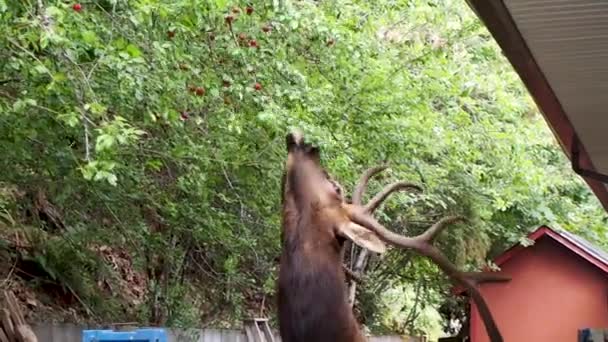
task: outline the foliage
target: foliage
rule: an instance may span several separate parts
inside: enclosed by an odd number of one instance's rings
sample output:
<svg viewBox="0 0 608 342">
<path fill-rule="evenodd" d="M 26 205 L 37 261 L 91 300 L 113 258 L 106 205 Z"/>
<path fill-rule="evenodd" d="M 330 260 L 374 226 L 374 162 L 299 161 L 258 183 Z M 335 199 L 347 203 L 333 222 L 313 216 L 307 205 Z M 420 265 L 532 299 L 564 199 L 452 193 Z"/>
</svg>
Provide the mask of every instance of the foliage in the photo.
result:
<svg viewBox="0 0 608 342">
<path fill-rule="evenodd" d="M 322 145 L 326 166 L 346 185 L 352 185 L 365 167 L 387 161 L 393 166 L 390 178 L 417 181 L 426 188 L 424 196 L 401 194 L 384 206 L 381 216 L 395 229 L 415 233 L 446 213 L 462 213 L 473 219 L 471 224 L 455 227 L 440 239 L 451 258 L 472 269 L 491 254 L 519 241 L 525 232 L 540 224 L 554 224 L 599 240 L 605 237 L 605 214 L 584 184 L 572 174 L 564 157 L 518 79 L 483 26 L 461 1 L 410 0 L 390 1 L 210 1 L 102 0 L 83 3 L 79 8 L 62 1 L 0 1 L 0 97 L 0 164 L 2 189 L 15 188 L 27 194 L 42 190 L 60 214 L 66 228 L 46 233 L 54 238 L 41 240 L 34 254 L 52 261 L 45 275 L 74 291 L 84 316 L 98 320 L 134 320 L 175 325 L 211 324 L 232 326 L 247 315 L 272 314 L 274 281 L 279 244 L 279 193 L 284 134 L 290 126 L 299 126 Z M 429 281 L 428 292 L 440 297 L 448 284 L 428 262 L 392 252 L 368 275 L 375 286 L 365 287 L 360 306 L 369 326 L 384 330 L 397 312 L 376 303 L 381 289 L 415 288 L 418 280 L 406 276 L 413 273 Z M 143 301 L 127 299 L 120 293 L 94 291 L 106 272 L 116 272 L 109 285 L 133 280 L 90 252 L 98 245 L 110 246 L 131 258 L 135 274 L 145 274 Z M 2 233 L 7 237 L 27 229 L 49 229 L 43 220 L 32 220 L 33 205 L 28 196 L 15 196 L 0 202 Z"/>
<path fill-rule="evenodd" d="M 383 318 L 382 325 L 388 328 L 388 332 L 398 332 L 404 334 L 412 333 L 418 335 L 426 334 L 432 340 L 437 340 L 442 334 L 441 317 L 439 313 L 435 308 L 440 303 L 436 295 L 435 298 L 429 298 L 429 291 L 423 290 L 424 282 L 420 282 L 414 286 L 416 287 L 399 285 L 392 288 L 382 295 L 380 301 L 385 308 Z M 422 298 L 424 294 L 428 298 Z"/>
</svg>

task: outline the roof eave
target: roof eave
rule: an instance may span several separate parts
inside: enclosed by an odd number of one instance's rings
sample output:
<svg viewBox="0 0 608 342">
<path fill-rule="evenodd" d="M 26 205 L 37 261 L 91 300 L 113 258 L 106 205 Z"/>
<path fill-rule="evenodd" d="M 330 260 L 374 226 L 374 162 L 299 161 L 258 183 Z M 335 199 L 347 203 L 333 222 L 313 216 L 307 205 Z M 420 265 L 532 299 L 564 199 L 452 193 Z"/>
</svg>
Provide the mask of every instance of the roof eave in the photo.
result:
<svg viewBox="0 0 608 342">
<path fill-rule="evenodd" d="M 571 160 L 574 142 L 579 141 L 577 133 L 556 95 L 536 61 L 502 0 L 466 0 L 473 10 L 483 22 L 499 45 L 530 93 L 565 153 Z M 602 204 L 604 209 L 608 211 L 608 190 L 602 182 L 586 177 L 582 177 L 590 187 Z M 577 163 L 580 168 L 594 172 L 596 170 L 586 149 L 579 144 L 579 154 Z"/>
</svg>

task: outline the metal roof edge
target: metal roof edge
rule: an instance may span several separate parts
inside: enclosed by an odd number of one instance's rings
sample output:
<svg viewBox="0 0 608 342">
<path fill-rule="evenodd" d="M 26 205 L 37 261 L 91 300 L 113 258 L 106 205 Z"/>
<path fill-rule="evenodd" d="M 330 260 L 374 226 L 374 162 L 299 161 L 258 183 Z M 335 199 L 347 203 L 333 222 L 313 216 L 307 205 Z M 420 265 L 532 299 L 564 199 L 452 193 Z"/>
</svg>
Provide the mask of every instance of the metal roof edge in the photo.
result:
<svg viewBox="0 0 608 342">
<path fill-rule="evenodd" d="M 496 41 L 530 93 L 568 158 L 572 159 L 573 143 L 579 139 L 574 128 L 552 88 L 530 50 L 525 40 L 514 21 L 509 11 L 502 0 L 467 0 L 468 5 L 472 8 L 474 13 L 479 17 Z M 608 211 L 608 190 L 605 184 L 588 177 L 582 177 L 602 204 L 604 209 Z M 580 168 L 591 171 L 596 171 L 591 159 L 584 146 L 580 146 Z"/>
</svg>

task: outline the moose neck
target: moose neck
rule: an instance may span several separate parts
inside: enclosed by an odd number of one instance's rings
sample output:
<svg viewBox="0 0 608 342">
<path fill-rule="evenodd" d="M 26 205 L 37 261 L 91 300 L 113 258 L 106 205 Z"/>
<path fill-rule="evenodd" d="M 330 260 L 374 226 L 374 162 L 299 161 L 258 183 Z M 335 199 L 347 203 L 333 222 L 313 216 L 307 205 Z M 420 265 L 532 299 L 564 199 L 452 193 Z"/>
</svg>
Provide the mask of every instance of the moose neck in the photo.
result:
<svg viewBox="0 0 608 342">
<path fill-rule="evenodd" d="M 339 246 L 335 240 L 325 239 L 321 236 L 313 237 L 328 227 L 320 227 L 301 219 L 299 222 L 310 225 L 293 227 L 292 233 L 285 237 L 281 259 L 278 290 L 279 322 L 283 342 L 303 342 L 307 341 L 328 342 L 356 342 L 363 341 L 346 296 L 347 288 L 340 261 Z"/>
</svg>

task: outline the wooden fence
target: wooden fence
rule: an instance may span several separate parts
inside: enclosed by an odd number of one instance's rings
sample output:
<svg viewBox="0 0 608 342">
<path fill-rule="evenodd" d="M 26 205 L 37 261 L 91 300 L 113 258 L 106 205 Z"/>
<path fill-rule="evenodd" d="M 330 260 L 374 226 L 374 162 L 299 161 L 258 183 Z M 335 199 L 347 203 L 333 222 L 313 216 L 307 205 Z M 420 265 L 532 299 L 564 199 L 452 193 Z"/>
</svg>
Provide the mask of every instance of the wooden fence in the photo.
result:
<svg viewBox="0 0 608 342">
<path fill-rule="evenodd" d="M 246 336 L 242 330 L 212 329 L 200 329 L 182 330 L 168 329 L 169 335 L 169 342 L 247 342 Z M 81 332 L 87 327 L 65 324 L 60 325 L 40 324 L 38 325 L 32 325 L 33 330 L 40 342 L 81 342 Z M 419 338 L 413 338 L 397 336 L 380 336 L 371 338 L 369 342 L 425 342 L 426 340 Z M 279 342 L 278 335 L 276 341 Z"/>
</svg>

